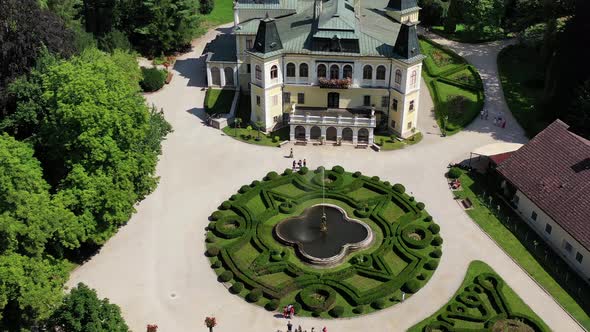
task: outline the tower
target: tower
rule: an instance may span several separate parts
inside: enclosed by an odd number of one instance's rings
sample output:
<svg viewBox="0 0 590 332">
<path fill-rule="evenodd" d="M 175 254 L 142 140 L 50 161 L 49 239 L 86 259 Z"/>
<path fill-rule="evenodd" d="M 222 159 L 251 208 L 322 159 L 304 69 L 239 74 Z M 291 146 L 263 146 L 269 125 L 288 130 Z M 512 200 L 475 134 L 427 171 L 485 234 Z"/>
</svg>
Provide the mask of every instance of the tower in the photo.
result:
<svg viewBox="0 0 590 332">
<path fill-rule="evenodd" d="M 389 0 L 386 10 L 388 16 L 401 23 L 418 23 L 419 17 L 419 13 L 420 7 L 418 7 L 416 0 Z"/>
</svg>

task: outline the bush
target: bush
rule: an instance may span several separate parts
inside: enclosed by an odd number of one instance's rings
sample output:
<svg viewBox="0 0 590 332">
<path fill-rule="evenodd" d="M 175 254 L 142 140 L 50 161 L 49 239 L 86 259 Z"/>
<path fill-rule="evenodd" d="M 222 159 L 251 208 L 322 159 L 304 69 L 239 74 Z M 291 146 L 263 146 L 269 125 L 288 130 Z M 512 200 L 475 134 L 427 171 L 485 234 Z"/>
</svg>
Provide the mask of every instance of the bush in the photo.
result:
<svg viewBox="0 0 590 332">
<path fill-rule="evenodd" d="M 279 136 L 274 136 L 272 140 L 272 141 L 276 143 L 277 142 L 279 142 L 280 138 Z"/>
<path fill-rule="evenodd" d="M 301 167 L 299 171 L 298 172 L 299 174 L 304 175 L 308 173 L 309 169 L 306 167 Z"/>
<path fill-rule="evenodd" d="M 358 178 L 362 176 L 362 173 L 358 171 L 357 171 L 353 173 L 353 177 Z"/>
<path fill-rule="evenodd" d="M 241 282 L 236 282 L 230 287 L 230 291 L 235 294 L 237 294 L 241 292 L 244 288 L 244 284 Z"/>
<path fill-rule="evenodd" d="M 460 169 L 457 167 L 453 167 L 448 171 L 447 176 L 447 177 L 452 179 L 456 179 L 460 177 L 462 173 L 461 169 Z"/>
<path fill-rule="evenodd" d="M 260 183 L 260 181 L 259 180 L 256 180 L 252 181 L 252 182 L 250 186 L 254 188 L 255 187 L 259 185 Z"/>
<path fill-rule="evenodd" d="M 344 313 L 344 308 L 340 305 L 336 305 L 335 307 L 331 309 L 329 313 L 334 317 L 336 318 L 341 317 Z"/>
<path fill-rule="evenodd" d="M 265 305 L 265 309 L 269 311 L 274 311 L 278 308 L 279 304 L 279 300 L 277 299 L 272 299 Z"/>
<path fill-rule="evenodd" d="M 345 172 L 344 168 L 338 165 L 332 168 L 332 172 L 333 171 L 338 174 L 343 174 Z"/>
<path fill-rule="evenodd" d="M 242 193 L 244 193 L 250 190 L 250 187 L 246 185 L 244 185 L 240 188 L 239 192 Z"/>
<path fill-rule="evenodd" d="M 412 202 L 416 199 L 415 198 L 414 196 L 410 196 L 409 199 L 410 202 Z"/>
<path fill-rule="evenodd" d="M 360 305 L 356 306 L 353 310 L 352 309 L 353 313 L 357 314 L 361 314 L 365 312 L 365 305 Z"/>
<path fill-rule="evenodd" d="M 291 175 L 293 173 L 292 169 L 288 168 L 289 169 L 285 169 L 285 172 L 284 170 L 283 175 Z"/>
<path fill-rule="evenodd" d="M 209 222 L 208 227 L 207 225 L 207 230 L 211 230 L 215 229 L 216 223 L 217 222 Z"/>
<path fill-rule="evenodd" d="M 212 257 L 214 257 L 218 255 L 220 251 L 220 249 L 219 248 L 215 246 L 212 246 L 208 248 L 206 252 L 207 256 Z"/>
<path fill-rule="evenodd" d="M 403 185 L 398 183 L 399 184 L 396 184 L 391 188 L 395 191 L 401 194 L 405 193 L 405 189 L 406 190 L 404 186 Z"/>
<path fill-rule="evenodd" d="M 149 68 L 141 67 L 142 76 L 142 80 L 140 83 L 140 85 L 145 92 L 152 92 L 156 91 L 160 89 L 164 86 L 167 75 L 167 71 L 154 68 Z"/>
<path fill-rule="evenodd" d="M 440 249 L 436 249 L 434 250 L 430 253 L 430 255 L 431 257 L 436 258 L 440 258 L 442 255 L 442 250 Z"/>
<path fill-rule="evenodd" d="M 216 269 L 221 267 L 222 266 L 222 262 L 219 260 L 215 260 L 211 265 L 212 268 Z"/>
<path fill-rule="evenodd" d="M 442 245 L 443 241 L 443 239 L 439 236 L 435 236 L 437 237 L 434 237 L 432 241 L 432 245 L 437 246 L 438 246 Z"/>
<path fill-rule="evenodd" d="M 377 176 L 373 176 L 372 178 L 371 176 L 371 180 L 375 182 L 379 182 L 380 180 L 381 179 Z"/>
<path fill-rule="evenodd" d="M 231 195 L 229 200 L 231 201 L 235 201 L 239 196 L 234 194 L 235 195 Z"/>
<path fill-rule="evenodd" d="M 227 270 L 225 271 L 219 275 L 219 280 L 222 282 L 227 282 L 233 279 L 233 273 L 231 271 L 227 271 Z"/>
<path fill-rule="evenodd" d="M 423 220 L 426 222 L 431 222 L 433 220 L 432 216 L 428 215 L 430 216 L 428 216 Z"/>
<path fill-rule="evenodd" d="M 292 304 L 294 308 L 294 310 L 296 314 L 302 311 L 303 309 L 302 310 L 302 305 L 300 303 L 296 302 L 293 304 Z"/>
<path fill-rule="evenodd" d="M 428 228 L 432 233 L 433 234 L 438 234 L 440 231 L 440 226 L 438 224 L 432 223 L 434 224 L 431 224 Z"/>
<path fill-rule="evenodd" d="M 382 309 L 386 307 L 387 303 L 388 302 L 384 299 L 382 298 L 377 300 L 376 300 L 370 305 L 375 309 Z"/>
<path fill-rule="evenodd" d="M 321 173 L 325 172 L 325 167 L 321 166 L 319 166 L 314 172 L 317 174 L 323 174 Z"/>
<path fill-rule="evenodd" d="M 424 266 L 425 269 L 430 270 L 435 270 L 438 266 L 438 261 L 434 260 L 429 260 Z"/>
<path fill-rule="evenodd" d="M 231 202 L 229 201 L 225 201 L 221 204 L 220 209 L 223 210 L 227 210 L 231 208 Z"/>
<path fill-rule="evenodd" d="M 199 0 L 199 12 L 204 15 L 210 14 L 212 11 L 214 7 L 214 0 Z"/>
<path fill-rule="evenodd" d="M 421 202 L 418 202 L 416 205 L 416 207 L 420 210 L 424 210 L 425 206 L 425 204 Z"/>
<path fill-rule="evenodd" d="M 212 221 L 220 220 L 218 219 L 221 218 L 222 214 L 220 211 L 217 211 L 213 212 L 209 218 Z"/>
<path fill-rule="evenodd" d="M 214 243 L 216 240 L 216 238 L 212 233 L 208 232 L 206 236 L 206 242 L 209 243 Z"/>
<path fill-rule="evenodd" d="M 415 293 L 421 288 L 421 284 L 418 280 L 414 279 L 408 281 L 404 284 L 404 288 L 406 292 L 407 293 L 411 293 L 411 294 Z"/>
<path fill-rule="evenodd" d="M 272 171 L 270 172 L 266 175 L 265 180 L 274 180 L 278 178 L 280 176 L 277 173 L 277 172 Z"/>
<path fill-rule="evenodd" d="M 262 290 L 259 288 L 255 288 L 247 294 L 246 299 L 249 302 L 257 302 L 262 296 Z"/>
</svg>

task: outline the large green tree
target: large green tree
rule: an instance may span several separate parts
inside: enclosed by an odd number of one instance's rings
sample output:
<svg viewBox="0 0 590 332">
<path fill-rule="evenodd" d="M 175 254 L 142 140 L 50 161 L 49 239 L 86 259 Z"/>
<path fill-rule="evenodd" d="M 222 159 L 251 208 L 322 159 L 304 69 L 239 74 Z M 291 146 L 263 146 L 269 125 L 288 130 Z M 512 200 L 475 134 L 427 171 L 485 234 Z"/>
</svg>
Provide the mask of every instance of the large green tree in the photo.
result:
<svg viewBox="0 0 590 332">
<path fill-rule="evenodd" d="M 495 29 L 500 27 L 503 19 L 505 10 L 504 7 L 504 0 L 461 0 L 463 13 L 462 12 L 463 21 L 468 27 L 479 33 L 483 33 L 485 28 Z"/>
<path fill-rule="evenodd" d="M 197 12 L 199 7 L 198 0 L 122 0 L 118 8 L 120 19 L 120 24 L 119 28 L 125 31 L 133 44 L 145 53 L 155 55 L 181 50 L 189 44 L 199 30 L 200 19 Z"/>
<path fill-rule="evenodd" d="M 55 312 L 52 317 L 51 322 L 52 327 L 59 327 L 68 332 L 127 332 L 129 329 L 121 315 L 121 310 L 117 305 L 109 303 L 108 299 L 98 299 L 96 291 L 81 283 L 77 287 L 72 289 L 70 293 L 65 297 L 63 303 Z"/>
</svg>

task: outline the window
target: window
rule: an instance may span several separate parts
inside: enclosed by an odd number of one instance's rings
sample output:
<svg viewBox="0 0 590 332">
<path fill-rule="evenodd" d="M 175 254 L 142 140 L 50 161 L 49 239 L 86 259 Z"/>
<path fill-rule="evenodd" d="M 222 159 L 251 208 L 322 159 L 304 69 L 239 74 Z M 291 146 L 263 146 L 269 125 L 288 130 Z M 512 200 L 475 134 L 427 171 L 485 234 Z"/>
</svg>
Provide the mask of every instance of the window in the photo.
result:
<svg viewBox="0 0 590 332">
<path fill-rule="evenodd" d="M 324 64 L 320 64 L 317 68 L 317 77 L 320 78 L 325 78 L 326 76 L 326 70 L 327 70 L 325 65 Z"/>
<path fill-rule="evenodd" d="M 279 105 L 278 104 L 278 95 L 274 95 L 273 97 L 272 95 L 272 102 L 273 106 Z"/>
<path fill-rule="evenodd" d="M 372 66 L 368 65 L 365 65 L 363 69 L 363 79 L 366 80 L 372 80 Z"/>
<path fill-rule="evenodd" d="M 247 73 L 251 73 L 251 65 L 249 64 L 247 64 Z"/>
<path fill-rule="evenodd" d="M 295 64 L 291 63 L 288 63 L 286 69 L 286 76 L 289 77 L 293 77 L 297 76 L 295 74 L 296 69 Z"/>
<path fill-rule="evenodd" d="M 348 65 L 345 65 L 343 69 L 343 78 L 352 78 L 352 66 Z"/>
<path fill-rule="evenodd" d="M 270 78 L 272 79 L 276 79 L 278 76 L 278 69 L 276 65 L 273 65 L 271 68 L 270 74 Z"/>
<path fill-rule="evenodd" d="M 551 234 L 552 230 L 552 226 L 550 224 L 546 224 L 545 231 L 546 233 Z"/>
<path fill-rule="evenodd" d="M 535 221 L 536 221 L 538 216 L 536 212 L 534 210 L 531 215 L 531 219 Z"/>
<path fill-rule="evenodd" d="M 393 101 L 393 110 L 396 111 L 398 110 L 398 101 L 399 100 L 395 99 Z"/>
<path fill-rule="evenodd" d="M 339 66 L 337 65 L 333 65 L 331 66 L 330 67 L 330 79 L 338 79 L 339 77 Z"/>
<path fill-rule="evenodd" d="M 512 203 L 516 206 L 518 206 L 519 202 L 519 196 L 515 195 L 512 199 Z"/>
<path fill-rule="evenodd" d="M 246 41 L 246 49 L 248 49 L 248 50 L 252 48 L 252 42 L 253 42 L 251 38 L 247 38 Z"/>
<path fill-rule="evenodd" d="M 284 92 L 283 95 L 283 103 L 286 104 L 290 103 L 291 101 L 291 93 L 289 92 Z"/>
<path fill-rule="evenodd" d="M 369 95 L 365 95 L 363 99 L 363 105 L 366 106 L 370 106 L 371 104 L 371 96 Z"/>
<path fill-rule="evenodd" d="M 414 104 L 414 100 L 413 100 L 411 101 L 410 102 L 409 106 L 409 110 L 410 112 L 414 111 L 415 107 Z"/>
<path fill-rule="evenodd" d="M 579 251 L 578 253 L 577 251 L 576 256 L 575 258 L 578 263 L 582 263 L 583 257 L 583 256 Z"/>
<path fill-rule="evenodd" d="M 308 65 L 305 63 L 301 63 L 299 69 L 299 76 L 302 77 L 308 77 Z"/>
<path fill-rule="evenodd" d="M 412 122 L 408 122 L 407 127 L 408 130 L 412 128 Z"/>
<path fill-rule="evenodd" d="M 256 96 L 256 103 L 259 107 L 261 104 L 261 100 L 260 96 Z"/>
<path fill-rule="evenodd" d="M 381 107 L 383 108 L 387 108 L 389 105 L 389 96 L 382 96 L 381 101 Z"/>
<path fill-rule="evenodd" d="M 300 104 L 305 104 L 305 94 L 303 93 L 298 93 L 297 96 L 297 103 Z"/>
<path fill-rule="evenodd" d="M 391 127 L 395 129 L 396 123 L 396 121 L 395 120 L 391 120 Z"/>
<path fill-rule="evenodd" d="M 566 240 L 564 240 L 564 250 L 565 248 L 566 252 L 571 253 L 573 248 L 571 244 Z"/>
<path fill-rule="evenodd" d="M 386 74 L 386 70 L 385 66 L 381 65 L 377 67 L 376 75 L 376 79 L 379 80 L 385 80 Z"/>
<path fill-rule="evenodd" d="M 255 76 L 257 80 L 261 80 L 262 74 L 261 69 L 259 65 L 256 65 L 255 68 Z"/>
<path fill-rule="evenodd" d="M 401 70 L 397 69 L 399 70 L 396 70 L 395 75 L 395 83 L 400 84 L 401 84 L 402 76 Z"/>
<path fill-rule="evenodd" d="M 411 76 L 411 78 L 410 83 L 412 88 L 415 88 L 416 87 L 417 75 L 416 70 L 413 70 Z"/>
</svg>

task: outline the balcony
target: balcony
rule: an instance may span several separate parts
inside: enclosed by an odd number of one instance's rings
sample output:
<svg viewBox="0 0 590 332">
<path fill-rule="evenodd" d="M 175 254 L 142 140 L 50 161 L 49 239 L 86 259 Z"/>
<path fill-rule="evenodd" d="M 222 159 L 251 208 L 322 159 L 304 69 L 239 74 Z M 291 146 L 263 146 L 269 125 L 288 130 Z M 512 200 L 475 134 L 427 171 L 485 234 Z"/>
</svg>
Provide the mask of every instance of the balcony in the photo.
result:
<svg viewBox="0 0 590 332">
<path fill-rule="evenodd" d="M 366 109 L 355 110 L 324 108 L 304 108 L 293 106 L 293 110 L 290 116 L 289 124 L 294 125 L 335 125 L 341 127 L 365 127 L 374 128 L 376 125 L 376 120 L 374 115 L 374 111 Z"/>
<path fill-rule="evenodd" d="M 350 78 L 338 79 L 333 79 L 319 78 L 318 82 L 320 87 L 320 88 L 341 89 L 347 89 L 352 85 L 352 81 Z"/>
</svg>

